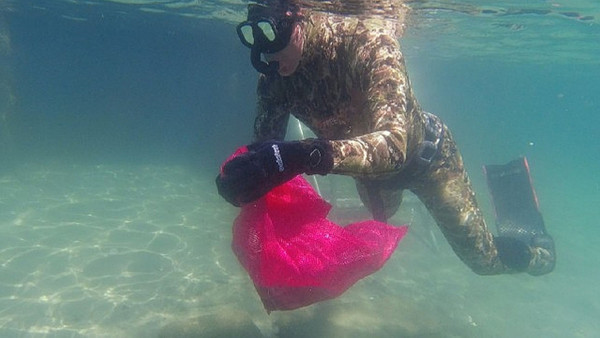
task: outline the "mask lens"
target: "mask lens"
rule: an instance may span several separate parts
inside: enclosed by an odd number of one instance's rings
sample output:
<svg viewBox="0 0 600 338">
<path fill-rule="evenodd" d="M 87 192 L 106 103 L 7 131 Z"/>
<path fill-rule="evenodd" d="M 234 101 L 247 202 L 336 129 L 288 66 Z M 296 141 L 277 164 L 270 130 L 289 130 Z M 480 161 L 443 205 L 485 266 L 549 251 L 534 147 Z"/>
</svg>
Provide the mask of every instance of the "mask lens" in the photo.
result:
<svg viewBox="0 0 600 338">
<path fill-rule="evenodd" d="M 275 31 L 271 23 L 267 21 L 259 21 L 257 24 L 258 27 L 269 42 L 274 42 L 276 37 Z"/>
<path fill-rule="evenodd" d="M 252 30 L 252 26 L 250 25 L 243 25 L 239 27 L 240 37 L 244 39 L 245 44 L 249 45 L 250 46 L 254 45 L 254 36 Z"/>
</svg>

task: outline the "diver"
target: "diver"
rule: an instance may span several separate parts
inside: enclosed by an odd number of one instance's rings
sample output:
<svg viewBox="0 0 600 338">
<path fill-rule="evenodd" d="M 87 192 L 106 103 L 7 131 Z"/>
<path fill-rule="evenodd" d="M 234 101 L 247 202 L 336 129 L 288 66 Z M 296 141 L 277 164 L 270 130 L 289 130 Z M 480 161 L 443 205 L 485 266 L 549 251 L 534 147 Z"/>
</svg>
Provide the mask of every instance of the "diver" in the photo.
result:
<svg viewBox="0 0 600 338">
<path fill-rule="evenodd" d="M 339 174 L 354 177 L 360 198 L 376 220 L 385 222 L 397 211 L 401 203 L 403 190 L 409 189 L 422 201 L 435 220 L 457 256 L 477 274 L 485 275 L 522 272 L 537 276 L 551 272 L 555 264 L 554 242 L 546 231 L 543 223 L 518 224 L 523 218 L 506 217 L 497 223 L 499 236 L 494 236 L 488 229 L 479 208 L 459 151 L 448 127 L 436 116 L 422 110 L 413 94 L 396 32 L 372 20 L 315 11 L 288 0 L 266 0 L 260 3 L 249 3 L 247 19 L 236 27 L 241 43 L 250 48 L 250 59 L 253 66 L 261 74 L 258 80 L 254 143 L 248 146 L 249 151 L 227 163 L 216 181 L 220 195 L 235 206 L 254 201 L 272 189 L 299 174 Z M 518 178 L 530 177 L 523 159 L 508 166 L 489 166 L 488 182 L 493 183 L 512 178 L 511 173 L 519 172 Z M 284 141 L 290 113 L 314 131 L 317 138 L 298 141 Z M 494 197 L 494 203 L 520 191 L 497 188 L 493 193 L 506 196 Z M 530 185 L 523 188 L 532 196 L 533 189 Z"/>
</svg>

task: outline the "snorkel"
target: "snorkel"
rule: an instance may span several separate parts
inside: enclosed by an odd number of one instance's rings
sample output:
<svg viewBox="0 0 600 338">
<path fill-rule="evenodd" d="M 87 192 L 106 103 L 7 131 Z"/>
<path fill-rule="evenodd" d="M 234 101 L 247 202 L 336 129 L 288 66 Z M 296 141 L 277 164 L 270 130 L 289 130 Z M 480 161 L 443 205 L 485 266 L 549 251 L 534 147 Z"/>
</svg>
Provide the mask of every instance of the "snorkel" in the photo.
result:
<svg viewBox="0 0 600 338">
<path fill-rule="evenodd" d="M 251 49 L 250 59 L 253 66 L 258 72 L 265 74 L 272 74 L 278 72 L 279 64 L 277 61 L 264 61 L 261 54 L 274 54 L 284 49 L 289 43 L 294 24 L 299 19 L 297 7 L 293 6 L 253 4 L 249 4 L 247 20 L 241 23 L 237 26 L 237 32 L 239 37 L 243 44 Z"/>
<path fill-rule="evenodd" d="M 271 74 L 276 73 L 279 67 L 279 62 L 276 61 L 266 62 L 262 60 L 261 55 L 262 53 L 256 48 L 252 48 L 251 51 L 251 57 L 250 57 L 252 65 L 258 72 L 265 74 Z"/>
</svg>

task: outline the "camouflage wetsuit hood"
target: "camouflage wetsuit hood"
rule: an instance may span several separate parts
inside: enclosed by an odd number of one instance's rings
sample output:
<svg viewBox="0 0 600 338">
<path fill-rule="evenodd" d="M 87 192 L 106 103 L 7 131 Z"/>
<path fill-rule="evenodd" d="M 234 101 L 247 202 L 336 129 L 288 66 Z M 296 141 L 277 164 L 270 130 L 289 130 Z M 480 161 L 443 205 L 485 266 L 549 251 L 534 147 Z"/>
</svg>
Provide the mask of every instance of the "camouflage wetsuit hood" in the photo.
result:
<svg viewBox="0 0 600 338">
<path fill-rule="evenodd" d="M 402 199 L 402 190 L 409 189 L 417 195 L 431 213 L 455 252 L 475 272 L 482 274 L 513 272 L 500 261 L 491 232 L 487 228 L 478 206 L 460 155 L 452 136 L 445 125 L 442 147 L 429 167 L 425 170 L 416 172 L 407 165 L 424 139 L 427 115 L 423 113 L 412 92 L 398 40 L 389 28 L 371 21 L 312 12 L 303 23 L 305 39 L 301 63 L 289 78 L 274 74 L 259 76 L 257 114 L 255 122 L 255 141 L 284 138 L 290 113 L 309 127 L 319 138 L 329 140 L 333 150 L 333 173 L 354 176 L 362 201 L 373 211 L 371 200 L 374 196 L 382 202 L 386 219 L 397 211 Z M 533 274 L 545 273 L 553 267 L 553 259 L 542 248 L 531 248 L 532 256 L 528 271 Z"/>
</svg>

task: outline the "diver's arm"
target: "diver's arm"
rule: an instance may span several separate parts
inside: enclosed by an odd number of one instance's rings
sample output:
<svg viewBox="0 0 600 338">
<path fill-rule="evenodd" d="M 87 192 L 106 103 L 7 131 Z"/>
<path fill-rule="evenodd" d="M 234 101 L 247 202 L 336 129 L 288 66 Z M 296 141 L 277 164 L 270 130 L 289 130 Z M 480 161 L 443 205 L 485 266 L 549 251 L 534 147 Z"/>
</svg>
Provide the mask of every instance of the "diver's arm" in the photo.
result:
<svg viewBox="0 0 600 338">
<path fill-rule="evenodd" d="M 411 93 L 402 55 L 397 40 L 391 36 L 371 30 L 366 30 L 354 37 L 353 45 L 349 43 L 350 63 L 351 71 L 359 81 L 362 91 L 366 96 L 367 102 L 363 114 L 367 114 L 371 124 L 367 127 L 374 132 L 350 139 L 330 141 L 333 151 L 333 173 L 361 176 L 378 175 L 394 172 L 402 168 L 407 156 L 407 144 L 408 112 L 415 108 L 415 101 Z"/>
<path fill-rule="evenodd" d="M 240 154 L 229 161 L 224 165 L 216 180 L 216 184 L 220 195 L 236 207 L 256 200 L 274 188 L 303 173 L 312 174 L 326 174 L 330 172 L 332 165 L 330 144 L 323 140 L 284 141 L 289 115 L 285 102 L 285 96 L 273 95 L 277 82 L 269 82 L 268 77 L 261 76 L 259 81 L 258 92 L 257 115 L 255 123 L 255 142 L 246 147 L 246 152 Z"/>
<path fill-rule="evenodd" d="M 284 102 L 281 95 L 277 93 L 277 84 L 267 77 L 262 74 L 259 79 L 257 90 L 258 101 L 256 107 L 256 116 L 254 126 L 254 142 L 261 142 L 269 140 L 277 140 L 281 141 L 285 138 L 288 121 L 290 116 L 289 112 L 284 106 Z"/>
</svg>

